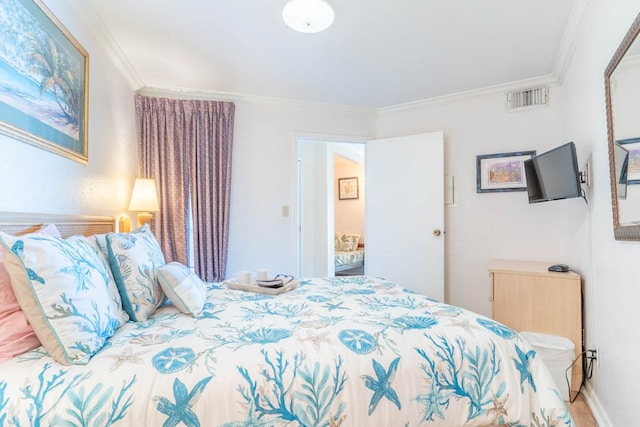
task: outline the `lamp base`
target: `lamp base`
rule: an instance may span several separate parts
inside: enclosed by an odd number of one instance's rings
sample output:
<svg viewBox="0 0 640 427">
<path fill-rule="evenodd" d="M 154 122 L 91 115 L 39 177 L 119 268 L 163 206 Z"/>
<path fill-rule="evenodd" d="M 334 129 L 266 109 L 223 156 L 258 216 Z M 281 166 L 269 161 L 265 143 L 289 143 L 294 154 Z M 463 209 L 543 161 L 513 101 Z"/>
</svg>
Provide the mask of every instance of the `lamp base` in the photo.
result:
<svg viewBox="0 0 640 427">
<path fill-rule="evenodd" d="M 153 216 L 150 212 L 139 212 L 137 215 L 137 221 L 140 227 L 141 227 L 148 223 L 152 220 Z"/>
<path fill-rule="evenodd" d="M 126 233 L 131 231 L 130 224 L 130 220 L 128 216 L 121 216 L 119 219 L 119 224 L 118 231 L 121 233 Z"/>
</svg>

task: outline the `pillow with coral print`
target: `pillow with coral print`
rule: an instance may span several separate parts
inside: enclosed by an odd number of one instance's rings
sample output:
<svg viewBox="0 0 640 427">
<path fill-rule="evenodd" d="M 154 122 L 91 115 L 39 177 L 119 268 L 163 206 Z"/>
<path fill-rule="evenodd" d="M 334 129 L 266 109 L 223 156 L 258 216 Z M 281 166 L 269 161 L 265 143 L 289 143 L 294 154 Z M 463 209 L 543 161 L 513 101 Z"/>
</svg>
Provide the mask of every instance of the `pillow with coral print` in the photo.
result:
<svg viewBox="0 0 640 427">
<path fill-rule="evenodd" d="M 158 243 L 147 224 L 140 228 L 129 233 L 109 233 L 106 237 L 106 242 L 109 264 L 122 299 L 122 305 L 132 321 L 145 321 L 166 299 L 164 292 L 156 279 L 155 269 L 166 264 L 164 256 Z"/>
<path fill-rule="evenodd" d="M 27 318 L 43 346 L 59 364 L 86 364 L 93 355 L 102 348 L 106 341 L 121 324 L 119 308 L 109 295 L 108 288 L 109 275 L 105 265 L 100 261 L 98 251 L 82 240 L 72 238 L 67 240 L 45 235 L 12 236 L 0 232 L 0 242 L 4 248 L 5 266 L 9 274 L 16 297 Z"/>
<path fill-rule="evenodd" d="M 10 359 L 20 354 L 38 347 L 41 345 L 33 329 L 19 305 L 12 287 L 9 275 L 4 266 L 4 258 L 2 246 L 0 244 L 0 362 Z M 35 232 L 38 233 L 45 233 L 57 237 L 61 237 L 59 231 L 55 225 L 50 224 Z"/>
<path fill-rule="evenodd" d="M 357 234 L 342 234 L 340 238 L 340 249 L 338 250 L 345 251 L 353 251 L 357 249 L 359 241 L 360 236 Z"/>
</svg>

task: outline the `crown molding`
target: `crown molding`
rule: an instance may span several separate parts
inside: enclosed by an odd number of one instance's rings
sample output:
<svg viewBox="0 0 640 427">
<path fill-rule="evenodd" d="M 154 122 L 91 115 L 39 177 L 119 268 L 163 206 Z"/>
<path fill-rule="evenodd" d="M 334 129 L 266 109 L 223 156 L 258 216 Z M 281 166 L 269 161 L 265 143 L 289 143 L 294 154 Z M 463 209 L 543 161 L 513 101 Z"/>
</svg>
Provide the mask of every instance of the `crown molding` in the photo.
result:
<svg viewBox="0 0 640 427">
<path fill-rule="evenodd" d="M 273 97 L 229 92 L 201 90 L 173 88 L 157 87 L 148 86 L 140 89 L 135 93 L 146 96 L 161 97 L 176 99 L 195 99 L 204 100 L 227 101 L 240 103 L 245 102 L 255 104 L 261 104 L 296 107 L 308 107 L 324 109 L 338 110 L 350 113 L 375 116 L 376 112 L 376 108 L 361 107 L 339 104 L 322 103 L 288 98 Z"/>
<path fill-rule="evenodd" d="M 109 31 L 106 26 L 93 7 L 90 1 L 85 0 L 79 1 L 67 0 L 67 2 L 94 35 L 104 51 L 125 79 L 130 87 L 135 90 L 145 86 L 145 83 L 135 70 L 122 50 Z"/>
<path fill-rule="evenodd" d="M 557 78 L 558 84 L 562 84 L 566 73 L 581 36 L 584 27 L 593 4 L 595 0 L 575 0 L 566 25 L 554 62 L 551 74 Z"/>
<path fill-rule="evenodd" d="M 424 99 L 412 102 L 383 107 L 377 109 L 378 114 L 382 113 L 395 112 L 407 110 L 435 104 L 443 104 L 476 97 L 498 94 L 503 94 L 510 91 L 543 85 L 559 85 L 557 80 L 552 74 L 543 76 L 506 83 L 446 95 Z"/>
</svg>

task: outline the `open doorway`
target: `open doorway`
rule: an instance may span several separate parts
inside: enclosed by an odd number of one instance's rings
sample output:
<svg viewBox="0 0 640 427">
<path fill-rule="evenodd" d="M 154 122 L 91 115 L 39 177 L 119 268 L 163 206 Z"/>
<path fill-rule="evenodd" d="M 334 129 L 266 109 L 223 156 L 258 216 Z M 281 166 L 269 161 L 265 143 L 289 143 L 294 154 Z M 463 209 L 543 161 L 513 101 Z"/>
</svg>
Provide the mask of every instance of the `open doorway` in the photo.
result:
<svg viewBox="0 0 640 427">
<path fill-rule="evenodd" d="M 365 146 L 361 144 L 337 144 L 334 148 L 334 181 L 335 185 L 334 200 L 334 276 L 364 275 L 365 249 L 365 184 Z"/>
<path fill-rule="evenodd" d="M 366 250 L 365 275 L 381 277 L 438 300 L 444 301 L 444 190 L 443 171 L 444 135 L 442 131 L 429 133 L 356 142 L 363 144 L 366 151 L 366 193 L 365 210 Z M 335 270 L 335 212 L 337 187 L 334 160 L 336 146 L 343 147 L 346 140 L 308 139 L 298 137 L 298 228 L 297 232 L 299 277 L 330 277 Z"/>
<path fill-rule="evenodd" d="M 298 138 L 298 242 L 298 268 L 300 277 L 326 277 L 335 275 L 336 249 L 336 231 L 343 234 L 359 234 L 357 245 L 364 245 L 364 224 L 364 184 L 365 141 L 348 141 L 321 139 Z M 358 178 L 347 182 L 357 181 L 357 187 L 353 188 L 349 194 L 340 194 L 338 178 Z M 348 271 L 343 274 L 356 274 Z M 355 198 L 353 190 L 358 192 Z"/>
</svg>

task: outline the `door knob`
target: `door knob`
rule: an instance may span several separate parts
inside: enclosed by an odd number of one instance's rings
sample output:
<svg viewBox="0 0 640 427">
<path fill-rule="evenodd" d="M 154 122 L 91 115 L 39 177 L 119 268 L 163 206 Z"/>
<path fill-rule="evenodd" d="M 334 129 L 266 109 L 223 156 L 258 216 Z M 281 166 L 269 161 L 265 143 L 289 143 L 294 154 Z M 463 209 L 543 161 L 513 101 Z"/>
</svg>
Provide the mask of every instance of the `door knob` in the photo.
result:
<svg viewBox="0 0 640 427">
<path fill-rule="evenodd" d="M 437 237 L 438 236 L 440 236 L 442 232 L 441 231 L 440 229 L 436 229 L 433 231 L 433 235 Z"/>
</svg>

